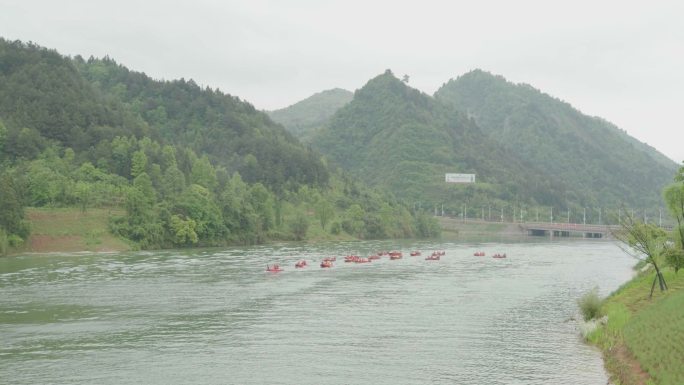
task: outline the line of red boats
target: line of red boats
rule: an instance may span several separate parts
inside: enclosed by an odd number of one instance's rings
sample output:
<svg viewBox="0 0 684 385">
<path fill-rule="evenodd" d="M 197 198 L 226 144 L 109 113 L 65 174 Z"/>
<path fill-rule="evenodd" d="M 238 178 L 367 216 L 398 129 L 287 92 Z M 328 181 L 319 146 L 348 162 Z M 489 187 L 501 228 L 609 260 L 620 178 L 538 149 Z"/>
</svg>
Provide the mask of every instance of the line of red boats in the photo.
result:
<svg viewBox="0 0 684 385">
<path fill-rule="evenodd" d="M 357 255 L 349 255 L 344 257 L 344 263 L 357 263 L 361 264 L 365 263 L 369 263 L 375 260 L 379 260 L 384 256 L 388 256 L 390 260 L 395 260 L 403 258 L 403 253 L 398 251 L 390 251 L 392 252 L 383 251 L 365 258 Z M 336 262 L 337 257 L 326 257 L 321 261 L 320 266 L 322 268 L 333 268 L 333 262 Z M 445 256 L 445 251 L 433 251 L 430 255 L 424 258 L 426 260 L 440 260 L 441 256 Z M 267 266 L 266 272 L 280 272 L 284 270 L 279 264 L 275 264 Z M 308 266 L 307 260 L 300 260 L 295 263 L 295 268 L 300 269 Z M 505 253 L 503 254 L 498 253 L 491 256 L 494 258 L 501 259 L 507 257 Z M 421 256 L 421 251 L 410 251 L 410 256 L 414 257 Z M 476 251 L 473 256 L 486 256 L 485 251 Z"/>
<path fill-rule="evenodd" d="M 344 263 L 357 263 L 361 264 L 365 263 L 369 263 L 375 260 L 379 260 L 384 256 L 388 256 L 390 260 L 395 260 L 403 258 L 403 253 L 398 251 L 390 251 L 392 252 L 383 251 L 365 258 L 357 255 L 349 255 L 344 257 Z M 336 260 L 336 257 L 326 257 L 321 261 L 320 266 L 322 268 L 331 268 Z M 445 255 L 445 251 L 435 251 L 425 258 L 425 260 L 440 260 L 440 257 Z M 274 264 L 270 265 L 267 265 L 266 271 L 276 273 L 285 270 L 278 264 Z M 300 269 L 308 266 L 307 260 L 300 260 L 295 263 L 295 268 Z M 411 251 L 410 256 L 414 257 L 422 255 L 421 251 Z"/>
<path fill-rule="evenodd" d="M 503 254 L 497 253 L 492 256 L 494 258 L 505 258 L 507 257 L 505 253 Z M 474 253 L 474 256 L 486 256 L 485 252 L 483 251 L 479 251 Z"/>
</svg>

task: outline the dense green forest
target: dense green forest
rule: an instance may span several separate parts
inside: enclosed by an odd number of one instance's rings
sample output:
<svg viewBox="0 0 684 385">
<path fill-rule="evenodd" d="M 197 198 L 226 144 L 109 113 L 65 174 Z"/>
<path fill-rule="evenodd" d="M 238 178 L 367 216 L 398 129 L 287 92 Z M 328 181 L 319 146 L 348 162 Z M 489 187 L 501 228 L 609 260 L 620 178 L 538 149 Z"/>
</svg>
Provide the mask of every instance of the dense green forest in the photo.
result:
<svg viewBox="0 0 684 385">
<path fill-rule="evenodd" d="M 582 221 L 586 208 L 590 208 L 590 220 L 600 221 L 599 207 L 605 208 L 604 221 L 623 207 L 657 214 L 663 205 L 658 194 L 676 168 L 676 163 L 604 120 L 585 116 L 567 104 L 524 85 L 517 86 L 482 71 L 474 71 L 446 84 L 432 97 L 411 88 L 398 79 L 388 70 L 355 92 L 354 99 L 336 112 L 312 140 L 312 145 L 328 157 L 369 184 L 382 187 L 411 202 L 437 208 L 446 207 L 448 213 L 462 213 L 465 206 L 478 210 L 477 218 L 485 215 L 479 211 L 486 208 L 505 209 L 508 219 L 518 208 L 528 214 L 543 212 L 542 218 L 558 217 L 561 210 L 569 217 L 565 220 Z M 477 183 L 473 185 L 449 185 L 444 183 L 444 172 L 477 173 Z"/>
<path fill-rule="evenodd" d="M 439 232 L 435 221 L 425 214 L 443 207 L 447 213 L 465 213 L 466 206 L 484 211 L 485 207 L 505 210 L 508 217 L 541 209 L 567 211 L 568 221 L 588 207 L 624 207 L 659 210 L 662 206 L 659 193 L 677 166 L 674 162 L 604 120 L 585 116 L 569 105 L 526 85 L 517 85 L 482 71 L 473 71 L 447 83 L 432 97 L 412 88 L 386 70 L 353 94 L 338 89 L 322 92 L 285 109 L 269 113 L 283 126 L 241 99 L 185 79 L 161 81 L 129 69 L 109 58 L 66 57 L 36 44 L 0 40 L 0 246 L 19 246 L 31 232 L 24 218 L 24 207 L 110 207 L 126 214 L 111 218 L 109 229 L 143 248 L 256 243 L 277 240 L 335 237 L 373 238 L 431 236 Z M 444 173 L 477 173 L 476 184 L 460 185 L 444 183 Z M 311 143 L 303 146 L 295 135 Z"/>
<path fill-rule="evenodd" d="M 307 98 L 288 107 L 274 111 L 268 112 L 269 116 L 276 122 L 281 124 L 294 135 L 304 142 L 309 142 L 316 131 L 322 128 L 333 114 L 342 107 L 351 101 L 354 93 L 338 88 L 317 93 Z"/>
<path fill-rule="evenodd" d="M 298 140 L 248 103 L 220 91 L 200 87 L 191 80 L 157 81 L 142 73 L 131 71 L 109 58 L 97 59 L 69 58 L 37 45 L 0 40 L 0 242 L 2 246 L 19 246 L 31 232 L 24 218 L 24 206 L 57 207 L 76 206 L 85 211 L 92 207 L 125 208 L 125 215 L 111 218 L 111 230 L 143 248 L 259 243 L 271 240 L 305 239 L 311 232 L 365 238 L 433 236 L 438 232 L 435 221 L 425 215 L 412 213 L 390 193 L 370 189 L 343 172 L 329 167 L 319 154 L 301 145 Z"/>
<path fill-rule="evenodd" d="M 568 200 L 581 202 L 586 205 L 603 206 L 622 204 L 633 207 L 659 207 L 661 203 L 660 190 L 669 182 L 677 164 L 647 145 L 636 140 L 605 120 L 584 115 L 568 104 L 541 92 L 528 85 L 516 85 L 507 81 L 503 77 L 476 70 L 449 81 L 436 92 L 435 98 L 462 111 L 475 120 L 485 134 L 508 151 L 523 154 L 526 164 L 541 166 L 546 174 L 556 176 L 568 182 L 573 187 L 567 192 Z"/>
<path fill-rule="evenodd" d="M 315 136 L 312 144 L 327 156 L 368 183 L 391 191 L 403 199 L 432 207 L 436 204 L 444 204 L 451 210 L 459 210 L 464 201 L 479 207 L 489 204 L 501 205 L 507 202 L 523 202 L 536 205 L 560 206 L 564 204 L 566 186 L 561 180 L 544 176 L 540 169 L 523 165 L 516 155 L 485 136 L 477 125 L 463 114 L 408 86 L 397 78 L 389 70 L 370 81 L 363 87 L 355 92 L 354 99 L 335 114 L 325 128 Z M 444 173 L 477 173 L 478 183 L 471 185 L 444 184 Z"/>
</svg>

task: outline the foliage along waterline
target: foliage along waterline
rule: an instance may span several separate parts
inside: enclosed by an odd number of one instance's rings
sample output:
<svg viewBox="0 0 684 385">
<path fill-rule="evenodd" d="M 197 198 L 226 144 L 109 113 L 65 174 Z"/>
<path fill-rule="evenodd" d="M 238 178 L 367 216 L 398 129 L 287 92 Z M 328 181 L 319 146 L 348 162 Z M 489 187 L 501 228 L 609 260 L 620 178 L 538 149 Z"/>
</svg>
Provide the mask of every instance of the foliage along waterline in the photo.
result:
<svg viewBox="0 0 684 385">
<path fill-rule="evenodd" d="M 321 237 L 326 235 L 371 238 L 435 236 L 439 230 L 435 221 L 424 215 L 415 215 L 390 193 L 371 189 L 342 172 L 328 166 L 319 154 L 303 145 L 264 114 L 240 99 L 209 88 L 203 89 L 191 80 L 159 81 L 129 70 L 110 59 L 68 58 L 37 45 L 0 40 L 0 83 L 0 179 L 0 239 L 4 249 L 20 246 L 31 231 L 24 218 L 24 206 L 55 207 L 79 206 L 84 211 L 91 207 L 124 207 L 126 215 L 111 218 L 111 230 L 143 248 L 256 243 L 284 239 L 305 239 L 309 236 Z"/>
</svg>

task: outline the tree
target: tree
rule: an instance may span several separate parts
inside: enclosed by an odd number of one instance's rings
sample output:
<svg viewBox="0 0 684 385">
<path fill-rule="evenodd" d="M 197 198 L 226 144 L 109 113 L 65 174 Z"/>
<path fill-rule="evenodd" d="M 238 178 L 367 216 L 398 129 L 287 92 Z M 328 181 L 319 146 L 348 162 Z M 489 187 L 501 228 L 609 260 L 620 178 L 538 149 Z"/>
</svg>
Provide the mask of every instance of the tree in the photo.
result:
<svg viewBox="0 0 684 385">
<path fill-rule="evenodd" d="M 374 212 L 371 213 L 367 213 L 364 218 L 364 222 L 365 236 L 369 238 L 378 239 L 387 238 L 387 228 L 383 225 L 381 216 Z"/>
<path fill-rule="evenodd" d="M 167 199 L 172 199 L 176 197 L 182 193 L 185 189 L 185 177 L 181 171 L 173 164 L 164 171 L 163 177 L 161 181 L 160 191 L 163 196 Z"/>
<path fill-rule="evenodd" d="M 142 192 L 145 198 L 152 206 L 156 201 L 156 192 L 153 186 L 150 178 L 147 173 L 143 172 L 135 177 L 132 185 Z"/>
<path fill-rule="evenodd" d="M 206 188 L 212 191 L 216 188 L 217 182 L 216 173 L 214 168 L 211 164 L 207 156 L 203 156 L 203 157 L 196 159 L 192 162 L 191 176 L 190 177 L 191 183 L 197 184 Z"/>
<path fill-rule="evenodd" d="M 170 225 L 173 235 L 173 243 L 177 245 L 189 245 L 198 243 L 199 239 L 195 230 L 197 226 L 196 222 L 191 219 L 183 219 L 183 217 L 179 215 L 172 215 L 171 218 Z"/>
<path fill-rule="evenodd" d="M 46 146 L 46 141 L 36 129 L 28 128 L 25 127 L 20 130 L 9 130 L 5 140 L 5 147 L 3 150 L 14 159 L 22 158 L 27 159 L 34 159 Z"/>
<path fill-rule="evenodd" d="M 683 166 L 675 177 L 676 182 L 665 188 L 663 192 L 663 196 L 668 209 L 670 213 L 677 221 L 677 225 L 673 230 L 673 234 L 674 246 L 667 249 L 665 253 L 666 262 L 677 272 L 680 268 L 684 268 L 684 168 Z"/>
<path fill-rule="evenodd" d="M 418 236 L 425 238 L 438 237 L 441 232 L 441 228 L 439 224 L 436 219 L 423 213 L 418 213 L 416 219 L 416 227 Z"/>
<path fill-rule="evenodd" d="M 261 168 L 258 161 L 257 157 L 250 153 L 243 156 L 243 166 L 241 172 L 249 183 L 259 179 L 258 178 L 261 173 Z"/>
<path fill-rule="evenodd" d="M 112 226 L 115 233 L 118 233 L 123 236 L 138 243 L 141 248 L 159 247 L 163 242 L 163 237 L 164 231 L 158 215 L 153 206 L 151 200 L 138 188 L 132 187 L 126 192 L 125 206 L 127 214 L 125 217 L 115 220 Z"/>
<path fill-rule="evenodd" d="M 7 129 L 1 119 L 0 122 L 0 148 L 4 148 L 5 142 L 7 135 Z"/>
<path fill-rule="evenodd" d="M 219 240 L 226 232 L 221 213 L 213 198 L 211 193 L 204 187 L 196 184 L 192 184 L 179 196 L 173 208 L 174 213 L 182 215 L 186 218 L 194 220 L 196 224 L 195 231 L 200 240 L 210 242 Z"/>
<path fill-rule="evenodd" d="M 666 262 L 669 266 L 673 268 L 676 275 L 678 272 L 678 270 L 684 268 L 684 250 L 676 247 L 667 247 L 663 254 Z"/>
<path fill-rule="evenodd" d="M 162 166 L 165 170 L 171 167 L 177 167 L 176 156 L 176 148 L 169 145 L 165 145 L 162 149 Z"/>
<path fill-rule="evenodd" d="M 6 151 L 5 149 L 5 145 L 7 137 L 7 130 L 2 121 L 0 119 L 0 161 L 1 163 L 4 159 Z"/>
<path fill-rule="evenodd" d="M 110 146 L 111 148 L 111 158 L 108 163 L 110 163 L 112 167 L 112 171 L 117 174 L 126 177 L 130 176 L 131 166 L 131 157 L 129 154 L 132 149 L 132 145 L 128 138 L 124 137 L 115 137 L 111 142 Z"/>
<path fill-rule="evenodd" d="M 242 180 L 241 176 L 236 172 L 228 181 L 225 188 L 220 197 L 220 204 L 225 226 L 228 228 L 231 233 L 237 233 L 242 230 L 241 225 L 243 219 L 245 204 L 245 200 L 248 193 L 248 187 Z"/>
<path fill-rule="evenodd" d="M 5 255 L 9 246 L 8 237 L 6 232 L 1 226 L 0 229 L 0 255 Z"/>
<path fill-rule="evenodd" d="M 25 239 L 29 233 L 29 227 L 24 221 L 24 208 L 18 193 L 17 193 L 13 179 L 7 172 L 0 174 L 0 229 L 4 229 L 8 236 L 15 234 Z"/>
<path fill-rule="evenodd" d="M 665 231 L 655 225 L 642 222 L 636 219 L 629 214 L 625 214 L 621 222 L 619 229 L 613 232 L 613 236 L 630 248 L 623 248 L 624 251 L 638 259 L 652 266 L 656 272 L 649 296 L 652 297 L 656 282 L 657 280 L 661 291 L 667 290 L 667 285 L 660 269 L 659 264 L 659 259 L 666 249 L 667 241 L 667 235 Z M 631 251 L 636 251 L 636 255 Z"/>
<path fill-rule="evenodd" d="M 296 215 L 294 221 L 289 225 L 297 241 L 302 240 L 306 237 L 306 235 L 309 225 L 308 219 L 306 217 L 303 212 L 299 211 Z"/>
<path fill-rule="evenodd" d="M 94 166 L 89 162 L 84 162 L 79 168 L 74 171 L 73 176 L 77 181 L 89 182 L 89 183 L 107 179 L 106 174 Z"/>
<path fill-rule="evenodd" d="M 256 183 L 249 188 L 249 193 L 247 197 L 247 202 L 257 217 L 256 230 L 257 237 L 259 242 L 264 241 L 266 233 L 274 227 L 274 196 L 265 186 L 260 183 Z"/>
<path fill-rule="evenodd" d="M 64 151 L 63 160 L 66 166 L 67 166 L 67 170 L 69 170 L 74 167 L 75 153 L 72 148 L 66 148 Z"/>
<path fill-rule="evenodd" d="M 131 176 L 134 178 L 138 177 L 142 173 L 146 172 L 148 159 L 144 152 L 139 150 L 134 152 L 131 160 Z"/>
<path fill-rule="evenodd" d="M 81 212 L 85 213 L 91 200 L 91 188 L 90 184 L 82 181 L 78 181 L 75 186 L 76 194 L 81 210 Z"/>
<path fill-rule="evenodd" d="M 68 178 L 52 169 L 55 163 L 44 159 L 38 159 L 30 162 L 26 175 L 28 183 L 28 204 L 37 206 L 52 205 L 60 203 L 64 203 L 62 198 L 69 182 Z"/>
<path fill-rule="evenodd" d="M 358 204 L 353 204 L 346 210 L 345 214 L 345 218 L 342 224 L 343 229 L 348 233 L 357 237 L 362 238 L 363 233 L 364 229 L 364 220 L 365 212 L 362 207 Z"/>
<path fill-rule="evenodd" d="M 684 182 L 684 162 L 683 160 L 683 164 L 679 169 L 677 173 L 674 178 L 675 182 Z"/>
<path fill-rule="evenodd" d="M 679 246 L 680 249 L 684 249 L 684 179 L 681 181 L 677 182 L 666 187 L 663 192 L 663 196 L 668 209 L 670 213 L 677 221 L 677 226 L 675 230 L 678 234 Z M 674 179 L 677 180 L 684 172 L 684 166 Z"/>
<path fill-rule="evenodd" d="M 319 221 L 323 230 L 325 230 L 326 226 L 329 222 L 333 218 L 335 213 L 332 205 L 329 201 L 324 198 L 320 198 L 315 207 L 315 211 L 316 217 Z"/>
<path fill-rule="evenodd" d="M 275 227 L 278 228 L 283 225 L 283 203 L 281 199 L 275 199 L 274 204 L 274 213 Z"/>
</svg>

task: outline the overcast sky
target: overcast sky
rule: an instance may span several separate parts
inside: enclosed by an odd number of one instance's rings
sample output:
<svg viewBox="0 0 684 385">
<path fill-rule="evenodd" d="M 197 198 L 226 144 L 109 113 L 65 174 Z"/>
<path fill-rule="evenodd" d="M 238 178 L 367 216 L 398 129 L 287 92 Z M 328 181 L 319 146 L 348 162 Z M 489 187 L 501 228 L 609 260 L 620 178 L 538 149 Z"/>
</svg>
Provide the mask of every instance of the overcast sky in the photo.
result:
<svg viewBox="0 0 684 385">
<path fill-rule="evenodd" d="M 0 37 L 32 41 L 70 56 L 109 56 L 133 70 L 141 71 L 157 79 L 193 78 L 199 85 L 214 87 L 248 101 L 260 109 L 284 108 L 321 90 L 339 87 L 354 91 L 389 67 L 397 75 L 410 74 L 410 85 L 431 95 L 445 82 L 477 67 L 518 82 L 523 82 L 572 104 L 586 114 L 603 117 L 680 163 L 684 157 L 684 1 L 436 1 L 372 1 L 278 0 L 218 1 L 64 0 L 58 1 L 0 0 Z"/>
</svg>

